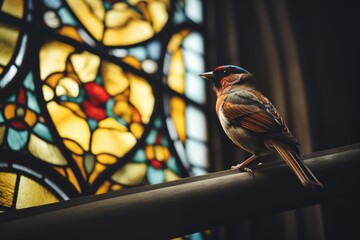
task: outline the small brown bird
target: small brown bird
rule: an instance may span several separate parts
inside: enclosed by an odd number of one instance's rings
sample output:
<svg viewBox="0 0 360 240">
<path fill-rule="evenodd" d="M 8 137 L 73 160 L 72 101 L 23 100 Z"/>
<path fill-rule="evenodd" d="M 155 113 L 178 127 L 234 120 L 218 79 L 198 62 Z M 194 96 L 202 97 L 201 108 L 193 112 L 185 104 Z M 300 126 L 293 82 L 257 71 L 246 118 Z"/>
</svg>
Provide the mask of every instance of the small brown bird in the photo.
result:
<svg viewBox="0 0 360 240">
<path fill-rule="evenodd" d="M 218 66 L 214 71 L 201 74 L 200 76 L 205 79 L 211 81 L 214 85 L 217 96 L 216 107 L 216 113 L 225 132 L 228 136 L 236 145 L 253 154 L 252 156 L 234 167 L 242 170 L 246 169 L 245 166 L 259 156 L 264 156 L 276 152 L 281 156 L 292 169 L 305 187 L 324 187 L 303 162 L 299 156 L 298 142 L 291 133 L 273 105 L 257 88 L 255 79 L 251 73 L 240 67 L 232 65 Z"/>
</svg>

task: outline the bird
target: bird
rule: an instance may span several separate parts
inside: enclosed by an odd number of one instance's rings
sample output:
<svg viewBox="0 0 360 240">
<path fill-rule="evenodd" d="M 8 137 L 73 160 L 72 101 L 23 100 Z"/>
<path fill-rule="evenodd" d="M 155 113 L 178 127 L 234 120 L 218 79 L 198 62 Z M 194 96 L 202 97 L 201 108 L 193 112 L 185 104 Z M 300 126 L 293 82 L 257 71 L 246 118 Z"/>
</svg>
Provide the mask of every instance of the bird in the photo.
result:
<svg viewBox="0 0 360 240">
<path fill-rule="evenodd" d="M 264 95 L 257 86 L 257 81 L 252 73 L 239 66 L 231 65 L 222 65 L 217 67 L 212 71 L 199 74 L 204 79 L 212 82 L 217 97 L 216 102 L 216 113 L 224 131 L 231 140 L 239 147 L 252 154 L 249 158 L 237 165 L 232 167 L 241 170 L 252 171 L 245 167 L 251 162 L 261 156 L 272 154 L 277 152 L 290 167 L 294 172 L 304 187 L 311 188 L 323 188 L 323 185 L 305 164 L 300 157 L 299 144 L 298 140 L 294 137 L 274 106 Z"/>
</svg>

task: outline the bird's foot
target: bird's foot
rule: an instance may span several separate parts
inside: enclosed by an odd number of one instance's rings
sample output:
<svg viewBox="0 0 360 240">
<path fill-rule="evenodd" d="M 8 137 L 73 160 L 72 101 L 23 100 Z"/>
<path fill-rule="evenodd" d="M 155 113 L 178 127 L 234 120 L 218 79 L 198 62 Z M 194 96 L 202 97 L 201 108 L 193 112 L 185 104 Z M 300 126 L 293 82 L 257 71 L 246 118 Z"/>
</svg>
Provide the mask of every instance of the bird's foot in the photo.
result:
<svg viewBox="0 0 360 240">
<path fill-rule="evenodd" d="M 254 175 L 253 171 L 249 168 L 243 166 L 243 164 L 238 164 L 236 165 L 231 167 L 231 169 L 238 169 L 238 170 L 247 172 L 253 175 L 254 177 Z"/>
</svg>

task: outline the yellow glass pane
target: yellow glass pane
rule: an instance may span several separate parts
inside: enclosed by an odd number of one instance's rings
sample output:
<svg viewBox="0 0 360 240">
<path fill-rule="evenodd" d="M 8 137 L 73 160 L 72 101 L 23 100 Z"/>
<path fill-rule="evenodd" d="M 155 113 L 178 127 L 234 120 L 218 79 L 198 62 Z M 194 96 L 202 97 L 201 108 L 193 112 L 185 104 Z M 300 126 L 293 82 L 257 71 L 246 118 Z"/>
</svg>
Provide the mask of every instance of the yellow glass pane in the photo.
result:
<svg viewBox="0 0 360 240">
<path fill-rule="evenodd" d="M 42 90 L 44 98 L 46 102 L 52 100 L 54 96 L 54 92 L 52 88 L 47 85 L 43 85 Z"/>
<path fill-rule="evenodd" d="M 121 184 L 133 186 L 140 185 L 143 181 L 145 177 L 147 168 L 146 164 L 132 163 L 128 163 L 124 165 L 124 167 L 115 172 L 112 176 L 112 180 L 116 182 Z"/>
<path fill-rule="evenodd" d="M 131 102 L 137 109 L 140 112 L 143 123 L 148 123 L 152 114 L 154 106 L 155 100 L 152 90 L 152 89 L 148 82 L 143 79 L 132 74 L 129 74 L 130 80 L 130 100 Z"/>
<path fill-rule="evenodd" d="M 186 135 L 185 116 L 185 110 L 186 106 L 184 101 L 180 98 L 178 97 L 171 97 L 170 101 L 171 115 L 171 116 L 173 120 L 180 140 L 184 143 L 186 139 Z"/>
<path fill-rule="evenodd" d="M 61 105 L 71 110 L 72 110 L 72 112 L 81 118 L 85 118 L 84 119 L 87 117 L 85 113 L 83 111 L 80 105 L 76 103 L 72 102 L 60 102 L 60 106 Z"/>
<path fill-rule="evenodd" d="M 72 185 L 76 187 L 74 188 L 76 188 L 78 192 L 82 192 L 81 191 L 77 178 L 76 178 L 74 173 L 72 169 L 68 168 L 67 167 L 66 171 L 68 175 L 68 178 Z"/>
<path fill-rule="evenodd" d="M 137 137 L 135 138 L 140 138 L 142 136 L 144 129 L 142 125 L 137 123 L 133 123 L 130 125 L 130 129 L 132 133 Z"/>
<path fill-rule="evenodd" d="M 76 115 L 69 109 L 60 105 L 54 101 L 50 101 L 47 105 L 48 110 L 55 126 L 60 136 L 63 138 L 72 140 L 76 142 L 87 152 L 89 148 L 90 130 L 86 120 Z"/>
<path fill-rule="evenodd" d="M 137 140 L 132 133 L 128 132 L 123 132 L 112 130 L 99 128 L 94 131 L 92 137 L 91 150 L 94 155 L 105 153 L 111 154 L 121 158 L 125 154 L 135 145 Z"/>
<path fill-rule="evenodd" d="M 170 65 L 169 70 L 167 83 L 170 88 L 178 92 L 183 94 L 185 90 L 185 83 L 184 85 L 185 79 L 185 68 L 182 53 L 180 49 L 178 49 L 178 50 L 174 52 L 170 61 Z"/>
<path fill-rule="evenodd" d="M 71 9 L 76 16 L 85 27 L 92 35 L 96 40 L 100 41 L 102 38 L 104 30 L 103 22 L 104 18 L 104 10 L 103 6 L 99 0 L 95 1 L 73 0 L 67 0 L 66 2 L 68 3 Z"/>
<path fill-rule="evenodd" d="M 170 156 L 170 152 L 169 152 L 168 148 L 165 148 L 167 147 L 157 145 L 157 146 L 154 147 L 155 155 L 156 159 L 160 161 L 166 161 L 168 160 Z"/>
<path fill-rule="evenodd" d="M 107 154 L 101 154 L 96 157 L 96 159 L 102 164 L 107 165 L 114 164 L 117 160 L 117 158 L 111 155 Z"/>
<path fill-rule="evenodd" d="M 66 60 L 70 53 L 74 51 L 73 47 L 66 44 L 54 41 L 47 43 L 43 45 L 40 51 L 40 75 L 42 80 L 45 80 L 46 77 L 55 72 L 63 72 L 66 68 Z"/>
<path fill-rule="evenodd" d="M 107 61 L 103 61 L 101 65 L 101 73 L 103 78 L 104 86 L 104 87 L 109 94 L 113 96 L 123 92 L 124 90 L 128 88 L 129 84 L 129 82 L 126 76 L 121 68 L 117 65 L 111 62 Z"/>
<path fill-rule="evenodd" d="M 5 126 L 0 126 L 0 146 L 3 142 L 4 136 L 6 128 Z"/>
<path fill-rule="evenodd" d="M 104 165 L 97 163 L 95 163 L 94 169 L 91 174 L 89 178 L 89 183 L 93 183 L 95 179 L 99 176 L 100 173 L 104 171 L 106 167 Z"/>
<path fill-rule="evenodd" d="M 159 32 L 164 26 L 166 23 L 168 19 L 168 16 L 166 6 L 165 4 L 159 1 L 153 1 L 148 4 L 148 8 L 150 17 L 152 20 L 153 27 L 155 31 L 155 32 Z"/>
<path fill-rule="evenodd" d="M 3 72 L 4 68 L 0 66 L 0 74 Z"/>
<path fill-rule="evenodd" d="M 14 191 L 16 180 L 16 174 L 12 173 L 2 172 L 0 172 L 0 194 L 1 192 L 0 199 L 0 206 L 11 207 L 12 207 L 13 199 L 14 195 Z"/>
<path fill-rule="evenodd" d="M 127 131 L 127 129 L 126 127 L 122 125 L 117 121 L 113 118 L 107 118 L 99 122 L 99 128 L 108 129 L 112 129 L 123 132 L 126 131 Z"/>
<path fill-rule="evenodd" d="M 60 200 L 49 191 L 38 183 L 31 179 L 25 176 L 21 176 L 20 178 L 18 194 L 17 197 L 16 208 L 19 209 L 47 204 L 53 203 L 58 201 Z"/>
<path fill-rule="evenodd" d="M 168 44 L 167 49 L 168 52 L 171 53 L 172 53 L 178 49 L 179 49 L 183 40 L 190 32 L 191 31 L 187 29 L 183 29 L 185 30 L 182 30 L 178 33 L 173 35 L 171 39 Z"/>
<path fill-rule="evenodd" d="M 106 13 L 105 24 L 107 28 L 117 28 L 124 27 L 130 19 L 135 18 L 139 18 L 140 15 L 130 9 L 127 4 L 122 2 L 119 2 L 114 4 L 112 9 L 111 9 Z"/>
<path fill-rule="evenodd" d="M 28 150 L 32 153 L 31 154 L 34 156 L 42 160 L 51 164 L 63 166 L 67 165 L 67 161 L 62 154 L 58 147 L 52 144 L 46 142 L 40 138 L 33 134 L 30 135 Z"/>
<path fill-rule="evenodd" d="M 170 170 L 168 169 L 166 169 L 165 172 L 165 177 L 166 181 L 172 181 L 180 179 L 180 177 L 178 176 Z"/>
<path fill-rule="evenodd" d="M 15 16 L 19 18 L 22 18 L 24 13 L 24 1 L 22 0 L 4 0 L 2 4 L 1 10 L 11 15 Z"/>
<path fill-rule="evenodd" d="M 150 23 L 145 21 L 130 21 L 126 26 L 125 28 L 111 28 L 106 30 L 105 32 L 103 41 L 104 45 L 111 46 L 124 45 L 128 45 L 146 40 L 152 37 L 154 33 L 154 32 Z"/>
<path fill-rule="evenodd" d="M 105 181 L 97 190 L 95 194 L 102 194 L 108 192 L 111 184 L 109 181 Z"/>
<path fill-rule="evenodd" d="M 66 77 L 64 77 L 59 80 L 57 85 L 56 86 L 55 91 L 57 96 L 61 96 L 63 95 L 75 98 L 78 97 L 80 91 L 78 82 L 72 78 Z"/>
<path fill-rule="evenodd" d="M 85 51 L 79 54 L 75 54 L 71 55 L 70 60 L 74 69 L 77 74 L 77 75 L 83 83 L 94 81 L 96 77 L 98 69 L 100 65 L 100 59 L 99 57 L 88 52 Z"/>
<path fill-rule="evenodd" d="M 13 26 L 2 23 L 0 23 L 0 65 L 5 66 L 9 64 L 9 62 L 13 55 L 15 48 L 17 44 L 19 34 L 19 30 Z"/>
</svg>

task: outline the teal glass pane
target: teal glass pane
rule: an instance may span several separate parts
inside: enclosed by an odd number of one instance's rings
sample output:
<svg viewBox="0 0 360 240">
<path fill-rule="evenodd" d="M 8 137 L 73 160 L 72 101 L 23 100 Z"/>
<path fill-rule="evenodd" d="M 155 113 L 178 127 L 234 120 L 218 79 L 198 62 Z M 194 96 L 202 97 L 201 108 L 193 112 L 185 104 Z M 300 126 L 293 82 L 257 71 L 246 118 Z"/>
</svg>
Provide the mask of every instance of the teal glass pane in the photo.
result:
<svg viewBox="0 0 360 240">
<path fill-rule="evenodd" d="M 10 128 L 8 129 L 7 140 L 8 144 L 11 150 L 18 151 L 24 148 L 27 143 L 29 134 L 27 130 L 18 131 L 12 128 Z"/>
<path fill-rule="evenodd" d="M 154 167 L 150 166 L 148 168 L 147 177 L 149 184 L 156 184 L 163 183 L 165 180 L 165 174 L 164 170 L 160 169 L 155 169 Z"/>
</svg>

